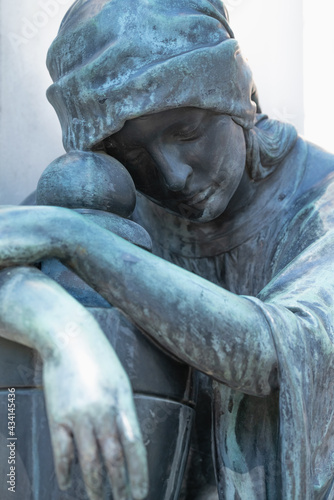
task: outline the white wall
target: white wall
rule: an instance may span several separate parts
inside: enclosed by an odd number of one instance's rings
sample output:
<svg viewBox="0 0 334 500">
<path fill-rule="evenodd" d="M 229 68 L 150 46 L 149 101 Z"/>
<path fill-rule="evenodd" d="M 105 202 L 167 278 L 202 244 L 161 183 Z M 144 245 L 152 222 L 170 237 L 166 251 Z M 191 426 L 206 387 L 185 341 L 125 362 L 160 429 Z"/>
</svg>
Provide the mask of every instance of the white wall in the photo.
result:
<svg viewBox="0 0 334 500">
<path fill-rule="evenodd" d="M 45 91 L 50 81 L 45 65 L 46 51 L 56 34 L 61 19 L 73 0 L 0 0 L 1 28 L 0 58 L 1 62 L 0 169 L 0 204 L 17 204 L 33 190 L 42 171 L 55 158 L 63 153 L 60 130 L 56 114 L 45 98 Z M 303 80 L 303 66 L 309 68 L 308 59 L 303 57 L 303 4 L 311 0 L 225 0 L 230 13 L 232 27 L 253 70 L 259 91 L 263 110 L 271 116 L 294 123 L 300 132 L 304 133 L 304 89 L 310 92 Z M 332 98 L 330 92 L 326 90 L 328 98 Z M 320 90 L 322 94 L 322 82 L 320 77 Z M 318 126 L 322 119 L 317 118 Z M 325 4 L 327 0 L 318 0 Z"/>
<path fill-rule="evenodd" d="M 1 0 L 1 45 L 0 49 L 1 71 L 0 162 L 0 204 L 13 204 L 18 203 L 34 190 L 38 179 L 41 173 L 49 163 L 63 152 L 60 136 L 60 129 L 56 115 L 45 97 L 45 92 L 51 81 L 45 66 L 46 52 L 57 32 L 60 21 L 73 0 Z"/>
<path fill-rule="evenodd" d="M 304 98 L 305 122 L 304 126 L 305 136 L 309 139 L 334 153 L 334 60 L 333 56 L 334 44 L 334 31 L 333 27 L 334 11 L 334 3 L 330 0 L 317 0 L 316 4 L 313 0 L 304 0 Z"/>
<path fill-rule="evenodd" d="M 294 124 L 300 133 L 303 133 L 304 118 L 303 111 L 303 0 L 226 0 L 230 15 L 230 22 L 236 38 L 240 43 L 242 51 L 247 58 L 254 74 L 254 79 L 258 88 L 262 110 L 271 117 L 284 121 L 288 121 Z"/>
</svg>

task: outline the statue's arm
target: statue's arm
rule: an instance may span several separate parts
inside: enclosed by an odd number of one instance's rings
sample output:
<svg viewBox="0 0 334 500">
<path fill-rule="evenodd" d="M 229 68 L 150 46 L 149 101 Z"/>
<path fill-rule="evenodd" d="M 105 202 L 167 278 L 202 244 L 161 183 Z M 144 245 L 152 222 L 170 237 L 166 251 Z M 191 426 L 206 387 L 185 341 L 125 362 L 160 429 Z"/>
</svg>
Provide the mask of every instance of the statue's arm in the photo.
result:
<svg viewBox="0 0 334 500">
<path fill-rule="evenodd" d="M 233 388 L 252 394 L 264 395 L 270 393 L 273 387 L 276 387 L 277 359 L 270 328 L 264 314 L 255 302 L 229 292 L 191 273 L 107 233 L 96 231 L 96 234 L 80 238 L 80 244 L 67 262 L 81 277 L 99 291 L 108 301 L 128 315 L 135 324 L 171 353 L 189 364 Z"/>
<path fill-rule="evenodd" d="M 90 499 L 97 500 L 102 497 L 103 479 L 100 449 L 110 476 L 114 499 L 124 500 L 129 477 L 133 498 L 144 499 L 147 488 L 147 476 L 146 455 L 135 413 L 129 380 L 111 346 L 93 317 L 63 289 L 37 269 L 30 267 L 5 268 L 0 273 L 0 336 L 36 349 L 43 359 L 43 383 L 57 475 L 60 487 L 64 489 L 70 484 L 70 470 L 74 455 L 74 440 L 77 447 L 83 476 Z M 68 341 L 64 345 L 64 335 Z"/>
<path fill-rule="evenodd" d="M 184 361 L 224 383 L 248 393 L 262 395 L 268 394 L 277 382 L 275 378 L 277 359 L 269 325 L 264 315 L 254 302 L 231 293 L 199 277 L 161 259 L 90 223 L 83 218 L 64 209 L 38 207 L 34 209 L 16 209 L 15 229 L 7 224 L 8 241 L 0 244 L 0 265 L 17 264 L 21 262 L 33 262 L 42 257 L 49 256 L 58 257 L 101 293 L 107 300 L 120 309 L 135 323 L 169 351 Z M 17 245 L 9 251 L 8 247 L 10 240 Z M 24 237 L 18 242 L 19 235 Z M 4 227 L 4 218 L 0 224 Z"/>
</svg>

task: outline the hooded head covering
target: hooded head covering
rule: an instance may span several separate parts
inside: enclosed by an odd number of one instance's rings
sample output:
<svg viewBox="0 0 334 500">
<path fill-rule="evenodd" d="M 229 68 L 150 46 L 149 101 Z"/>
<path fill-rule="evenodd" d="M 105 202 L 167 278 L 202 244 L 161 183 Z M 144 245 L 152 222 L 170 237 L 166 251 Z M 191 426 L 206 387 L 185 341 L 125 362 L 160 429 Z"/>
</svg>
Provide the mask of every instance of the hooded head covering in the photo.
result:
<svg viewBox="0 0 334 500">
<path fill-rule="evenodd" d="M 54 82 L 48 90 L 47 96 L 57 113 L 62 127 L 65 150 L 89 150 L 102 140 L 121 129 L 127 120 L 177 107 L 199 107 L 231 115 L 235 121 L 245 128 L 251 128 L 254 124 L 256 105 L 252 100 L 253 84 L 251 72 L 242 56 L 238 45 L 229 26 L 227 12 L 221 0 L 77 0 L 65 16 L 57 37 L 49 49 L 47 60 L 48 69 Z"/>
</svg>

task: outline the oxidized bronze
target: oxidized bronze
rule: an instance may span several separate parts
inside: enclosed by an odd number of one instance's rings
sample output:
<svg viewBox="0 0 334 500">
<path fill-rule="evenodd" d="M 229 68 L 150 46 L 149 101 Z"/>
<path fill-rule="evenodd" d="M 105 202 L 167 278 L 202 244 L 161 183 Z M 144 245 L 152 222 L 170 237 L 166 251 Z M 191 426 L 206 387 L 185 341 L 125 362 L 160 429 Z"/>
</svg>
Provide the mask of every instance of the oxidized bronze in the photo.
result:
<svg viewBox="0 0 334 500">
<path fill-rule="evenodd" d="M 83 499 L 76 454 L 90 500 L 113 498 L 194 500 L 331 499 L 334 494 L 333 340 L 334 322 L 334 157 L 298 136 L 293 126 L 270 119 L 262 113 L 252 75 L 229 25 L 226 10 L 221 0 L 78 0 L 71 7 L 49 52 L 48 67 L 54 82 L 47 94 L 59 117 L 66 154 L 47 169 L 37 189 L 37 207 L 4 207 L 0 212 L 0 331 L 5 352 L 25 366 L 35 366 L 23 383 L 13 376 L 12 386 L 35 387 L 29 397 L 39 409 L 43 404 L 37 388 L 43 384 L 57 476 L 61 489 L 68 487 L 74 459 L 72 497 Z M 40 486 L 32 498 L 44 498 L 45 484 L 36 477 L 36 469 L 52 471 L 49 458 L 26 475 Z M 8 341 L 31 347 L 41 357 L 31 362 L 32 352 Z M 51 499 L 63 498 L 53 480 Z M 42 358 L 42 381 L 35 372 Z M 133 182 L 137 191 L 135 212 Z"/>
</svg>

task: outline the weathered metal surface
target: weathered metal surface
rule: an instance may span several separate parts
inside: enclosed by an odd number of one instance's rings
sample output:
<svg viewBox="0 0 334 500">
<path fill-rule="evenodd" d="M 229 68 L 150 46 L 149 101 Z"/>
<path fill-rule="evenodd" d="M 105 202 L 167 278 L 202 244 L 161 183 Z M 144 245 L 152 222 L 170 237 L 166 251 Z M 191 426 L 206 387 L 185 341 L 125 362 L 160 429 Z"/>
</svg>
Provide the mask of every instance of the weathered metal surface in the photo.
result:
<svg viewBox="0 0 334 500">
<path fill-rule="evenodd" d="M 2 451 L 0 455 L 0 468 L 2 476 L 1 489 L 1 500 L 8 500 L 15 497 L 26 500 L 88 500 L 77 456 L 75 456 L 72 473 L 72 486 L 65 492 L 60 491 L 56 479 L 43 393 L 41 389 L 18 389 L 16 393 L 16 432 L 15 439 L 8 439 L 7 416 L 8 390 L 0 390 L 0 445 Z M 134 399 L 147 451 L 151 480 L 150 493 L 147 500 L 177 500 L 188 451 L 190 433 L 194 411 L 185 405 L 152 397 L 136 395 Z M 8 491 L 10 469 L 10 445 L 15 451 L 15 493 Z M 110 485 L 106 477 L 106 471 L 102 468 L 101 473 L 104 478 L 104 493 L 100 500 L 112 500 Z"/>
<path fill-rule="evenodd" d="M 61 121 L 65 149 L 80 159 L 80 150 L 88 150 L 93 165 L 103 150 L 123 163 L 140 193 L 134 219 L 148 230 L 153 240 L 152 254 L 131 244 L 130 226 L 114 220 L 108 229 L 98 227 L 98 219 L 107 221 L 102 212 L 90 220 L 68 210 L 52 207 L 5 209 L 0 212 L 0 266 L 33 264 L 43 259 L 59 259 L 93 288 L 88 288 L 53 261 L 45 262 L 45 269 L 93 311 L 127 368 L 135 390 L 137 407 L 140 415 L 145 443 L 150 447 L 151 487 L 156 498 L 177 498 L 185 455 L 179 448 L 188 441 L 192 410 L 186 405 L 194 400 L 188 369 L 151 346 L 109 303 L 115 307 L 169 353 L 213 378 L 213 422 L 214 456 L 219 498 L 224 499 L 270 500 L 285 499 L 321 500 L 333 498 L 334 401 L 333 397 L 334 317 L 334 157 L 299 138 L 293 127 L 255 113 L 260 110 L 252 76 L 230 28 L 224 4 L 219 0 L 77 0 L 67 14 L 47 59 L 54 83 L 47 93 Z M 113 480 L 113 495 L 123 499 L 124 488 L 133 488 L 135 498 L 144 498 L 146 485 L 145 451 L 140 438 L 127 377 L 97 324 L 77 302 L 38 270 L 22 268 L 0 272 L 0 324 L 4 336 L 37 348 L 45 360 L 46 400 L 50 405 L 51 435 L 57 435 L 57 422 L 66 436 L 68 421 L 74 430 L 83 423 L 98 391 L 98 403 L 116 424 L 100 443 Z M 200 485 L 199 498 L 207 498 L 213 469 L 206 453 L 211 436 L 206 412 L 201 408 L 199 424 L 204 422 L 197 439 L 206 472 L 195 479 L 187 497 Z M 52 344 L 62 319 L 69 312 L 76 315 L 82 337 L 67 352 Z M 105 450 L 111 435 L 114 452 L 121 436 L 127 454 L 128 479 L 119 452 L 111 463 Z M 77 169 L 73 197 L 86 207 L 83 192 L 87 185 Z M 82 397 L 72 392 L 73 417 L 57 394 L 58 384 L 64 393 L 75 387 Z M 89 192 L 98 198 L 95 187 L 104 195 L 104 182 L 93 182 Z M 90 481 L 95 472 L 83 458 L 85 479 Z M 24 367 L 31 365 L 31 353 L 20 351 Z M 91 373 L 98 382 L 87 396 L 81 389 L 91 387 Z M 34 298 L 47 305 L 47 315 L 37 309 Z M 89 209 L 104 208 L 99 199 L 96 205 L 88 200 Z M 61 312 L 52 307 L 51 298 L 56 296 Z M 71 453 L 70 446 L 61 458 L 67 464 Z M 88 455 L 96 450 L 96 438 L 92 438 Z M 65 384 L 57 368 L 70 375 Z M 174 447 L 164 451 L 164 438 Z M 59 477 L 66 485 L 67 469 Z M 33 470 L 33 481 L 38 481 L 38 470 Z M 122 336 L 114 336 L 116 323 Z M 158 457 L 165 451 L 163 467 Z M 158 431 L 147 435 L 150 425 Z M 85 426 L 85 437 L 93 424 Z M 114 463 L 120 464 L 114 476 Z M 175 468 L 181 474 L 173 479 Z M 85 449 L 86 439 L 78 447 Z"/>
<path fill-rule="evenodd" d="M 129 217 L 133 212 L 136 201 L 135 187 L 132 179 L 125 168 L 115 159 L 103 154 L 94 154 L 90 152 L 72 152 L 56 159 L 45 169 L 38 183 L 36 204 L 43 205 L 64 206 L 68 208 L 83 208 L 100 210 L 114 213 L 124 217 Z"/>
<path fill-rule="evenodd" d="M 2 338 L 0 338 L 0 389 L 6 389 L 9 387 L 35 387 L 37 382 L 36 379 L 35 365 L 37 356 L 36 352 L 29 348 Z"/>
</svg>

